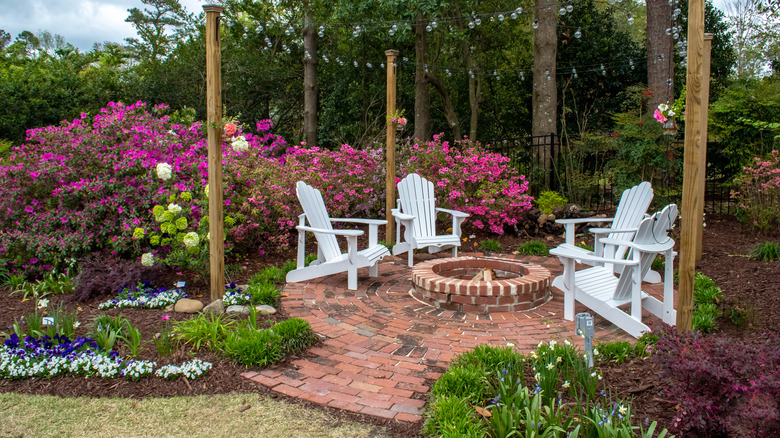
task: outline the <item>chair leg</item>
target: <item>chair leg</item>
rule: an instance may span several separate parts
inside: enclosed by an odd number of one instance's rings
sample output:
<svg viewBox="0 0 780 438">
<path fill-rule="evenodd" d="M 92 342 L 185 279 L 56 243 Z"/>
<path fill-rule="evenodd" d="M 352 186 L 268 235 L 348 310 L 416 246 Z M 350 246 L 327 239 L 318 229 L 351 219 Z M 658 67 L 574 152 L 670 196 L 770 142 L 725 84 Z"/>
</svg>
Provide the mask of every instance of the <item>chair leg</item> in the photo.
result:
<svg viewBox="0 0 780 438">
<path fill-rule="evenodd" d="M 350 267 L 352 268 L 348 268 L 348 289 L 351 290 L 356 290 L 357 288 L 357 268 L 355 267 Z"/>
<path fill-rule="evenodd" d="M 413 257 L 414 253 L 414 249 L 412 248 L 410 248 L 408 252 L 408 265 L 409 267 L 413 267 L 414 262 Z"/>
<path fill-rule="evenodd" d="M 369 276 L 373 277 L 377 277 L 378 275 L 378 263 L 372 264 L 374 265 L 369 266 Z"/>
<path fill-rule="evenodd" d="M 457 248 L 459 247 L 455 246 L 452 249 L 452 258 L 457 257 Z"/>
</svg>

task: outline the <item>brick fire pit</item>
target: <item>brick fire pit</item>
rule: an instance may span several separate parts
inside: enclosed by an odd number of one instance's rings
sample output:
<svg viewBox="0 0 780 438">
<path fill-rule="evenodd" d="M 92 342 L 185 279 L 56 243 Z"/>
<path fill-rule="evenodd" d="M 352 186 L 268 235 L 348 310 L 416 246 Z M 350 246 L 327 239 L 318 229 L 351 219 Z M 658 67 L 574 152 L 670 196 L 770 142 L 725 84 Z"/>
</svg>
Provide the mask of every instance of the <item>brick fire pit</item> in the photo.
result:
<svg viewBox="0 0 780 438">
<path fill-rule="evenodd" d="M 463 257 L 430 260 L 417 264 L 412 271 L 413 295 L 419 300 L 430 303 L 436 307 L 448 310 L 483 313 L 520 311 L 532 309 L 547 302 L 550 297 L 551 273 L 541 266 L 510 259 Z M 494 281 L 485 281 L 472 279 L 485 268 L 493 269 L 497 277 Z"/>
</svg>

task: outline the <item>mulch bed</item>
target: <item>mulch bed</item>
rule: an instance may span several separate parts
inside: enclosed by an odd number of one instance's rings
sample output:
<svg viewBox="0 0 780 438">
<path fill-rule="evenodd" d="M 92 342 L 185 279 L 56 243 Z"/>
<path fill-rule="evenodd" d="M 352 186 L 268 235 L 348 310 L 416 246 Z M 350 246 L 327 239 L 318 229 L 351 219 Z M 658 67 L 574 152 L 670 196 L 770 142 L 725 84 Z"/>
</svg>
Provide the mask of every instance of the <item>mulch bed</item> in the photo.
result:
<svg viewBox="0 0 780 438">
<path fill-rule="evenodd" d="M 780 240 L 780 232 L 770 236 L 753 235 L 731 217 L 708 215 L 704 236 L 703 257 L 696 268 L 714 280 L 724 291 L 724 310 L 737 303 L 748 308 L 752 317 L 746 326 L 735 327 L 726 316 L 720 318 L 718 331 L 711 335 L 750 339 L 763 330 L 777 331 L 780 327 L 780 300 L 777 294 L 777 280 L 780 276 L 780 262 L 761 262 L 744 257 L 754 244 Z M 139 398 L 231 393 L 253 393 L 286 400 L 313 408 L 327 411 L 341 419 L 356 420 L 375 425 L 387 426 L 394 436 L 413 436 L 419 433 L 421 425 L 389 421 L 321 406 L 276 393 L 239 376 L 247 368 L 232 363 L 206 351 L 201 351 L 196 356 L 214 363 L 213 369 L 203 377 L 191 382 L 182 379 L 170 381 L 158 378 L 148 378 L 135 382 L 119 379 L 64 377 L 49 379 L 31 379 L 20 381 L 0 380 L 0 391 L 73 397 L 83 396 Z M 604 382 L 617 397 L 632 399 L 632 413 L 643 422 L 645 418 L 659 421 L 660 426 L 668 426 L 675 413 L 676 402 L 665 397 L 664 391 L 671 383 L 659 378 L 658 364 L 651 360 L 636 359 L 622 364 L 608 364 L 604 371 Z M 51 297 L 50 308 L 62 302 L 67 309 L 79 308 L 79 321 L 83 323 L 76 334 L 86 335 L 88 322 L 98 314 L 116 315 L 121 312 L 148 340 L 160 330 L 162 317 L 170 314 L 173 320 L 185 319 L 191 316 L 160 310 L 143 310 L 129 309 L 102 311 L 97 306 L 110 296 L 105 296 L 86 303 L 68 302 L 67 297 Z M 0 290 L 0 326 L 4 329 L 21 316 L 33 312 L 33 300 L 21 302 L 19 296 L 10 296 L 7 290 Z M 266 265 L 280 266 L 283 261 L 295 257 L 292 251 L 288 254 L 258 256 L 240 262 L 248 267 L 234 279 L 240 283 Z M 187 293 L 192 297 L 210 303 L 209 290 L 203 281 L 169 271 L 163 280 L 163 285 L 184 279 L 188 281 Z M 155 360 L 159 364 L 183 362 L 191 358 L 187 349 L 182 348 L 170 358 L 159 358 L 152 343 L 147 343 L 139 359 Z M 506 235 L 498 238 L 506 253 L 531 238 Z M 284 308 L 278 314 L 267 318 L 266 325 L 285 318 Z M 552 246 L 562 240 L 558 237 L 547 245 Z M 464 244 L 471 245 L 485 235 Z M 285 359 L 282 365 L 298 358 Z"/>
</svg>

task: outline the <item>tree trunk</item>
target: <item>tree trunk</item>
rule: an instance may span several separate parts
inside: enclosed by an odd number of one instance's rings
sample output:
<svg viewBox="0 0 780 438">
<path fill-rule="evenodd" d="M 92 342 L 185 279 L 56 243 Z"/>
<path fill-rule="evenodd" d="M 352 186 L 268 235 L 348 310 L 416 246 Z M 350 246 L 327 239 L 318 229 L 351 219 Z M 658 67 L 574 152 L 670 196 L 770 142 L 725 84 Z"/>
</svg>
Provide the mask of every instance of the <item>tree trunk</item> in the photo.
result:
<svg viewBox="0 0 780 438">
<path fill-rule="evenodd" d="M 647 16 L 647 27 L 646 31 L 647 43 L 647 71 L 648 75 L 647 82 L 648 88 L 653 94 L 648 101 L 648 110 L 651 114 L 659 104 L 674 101 L 673 80 L 674 75 L 672 37 L 666 34 L 666 29 L 671 28 L 672 24 L 671 18 L 672 9 L 667 0 L 646 0 Z"/>
<path fill-rule="evenodd" d="M 318 97 L 317 74 L 317 46 L 316 35 L 313 26 L 312 13 L 309 7 L 309 1 L 304 1 L 303 6 L 306 14 L 303 32 L 305 53 L 304 58 L 304 109 L 303 107 L 304 137 L 308 147 L 313 147 L 317 146 L 317 129 L 318 125 L 317 118 Z"/>
<path fill-rule="evenodd" d="M 537 136 L 549 135 L 557 132 L 557 99 L 556 76 L 557 38 L 557 11 L 556 2 L 551 0 L 536 0 L 536 17 L 539 21 L 539 25 L 534 34 L 534 67 L 532 103 L 533 107 L 533 120 L 532 135 Z M 537 157 L 545 172 L 545 188 L 550 188 L 550 178 L 552 170 L 552 144 L 546 141 L 544 149 L 534 148 Z"/>
<path fill-rule="evenodd" d="M 454 140 L 455 139 L 461 139 L 461 132 L 457 116 L 451 99 L 446 89 L 436 76 L 429 73 L 425 76 L 427 81 L 438 91 L 442 98 L 444 105 L 446 119 L 448 124 L 452 130 Z"/>
<path fill-rule="evenodd" d="M 415 81 L 414 129 L 414 137 L 422 141 L 428 141 L 432 133 L 432 125 L 430 111 L 430 94 L 429 85 L 426 79 L 425 66 L 427 62 L 426 56 L 427 46 L 425 21 L 419 20 L 415 27 L 415 56 L 416 60 Z"/>
<path fill-rule="evenodd" d="M 468 42 L 464 40 L 462 48 L 465 62 L 467 66 L 468 82 L 468 87 L 470 110 L 470 115 L 469 138 L 474 141 L 476 141 L 479 111 L 479 106 L 481 99 L 481 81 L 477 79 L 478 73 L 475 67 Z"/>
</svg>

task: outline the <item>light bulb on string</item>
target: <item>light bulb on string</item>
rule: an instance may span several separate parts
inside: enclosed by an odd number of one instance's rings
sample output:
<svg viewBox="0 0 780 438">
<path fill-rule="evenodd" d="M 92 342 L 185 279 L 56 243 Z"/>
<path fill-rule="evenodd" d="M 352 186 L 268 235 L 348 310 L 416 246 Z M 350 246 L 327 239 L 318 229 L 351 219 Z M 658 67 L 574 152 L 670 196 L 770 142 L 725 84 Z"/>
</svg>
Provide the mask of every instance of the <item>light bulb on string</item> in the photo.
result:
<svg viewBox="0 0 780 438">
<path fill-rule="evenodd" d="M 397 24 L 394 23 L 391 27 L 389 31 L 389 35 L 392 36 L 396 33 L 397 29 L 398 29 Z"/>
<path fill-rule="evenodd" d="M 353 62 L 354 67 L 358 68 L 356 67 L 358 67 L 358 63 L 356 60 L 354 61 Z"/>
<path fill-rule="evenodd" d="M 576 68 L 573 67 L 572 69 L 572 73 L 574 78 L 577 78 L 578 76 L 576 69 Z"/>
<path fill-rule="evenodd" d="M 551 76 L 548 68 L 547 70 L 546 68 L 545 73 L 545 74 L 548 80 L 552 79 L 551 78 Z"/>
<path fill-rule="evenodd" d="M 534 29 L 537 29 L 539 26 L 539 20 L 537 19 L 535 19 L 532 25 L 533 30 Z"/>
<path fill-rule="evenodd" d="M 580 39 L 582 35 L 581 28 L 578 28 L 576 32 L 574 34 L 575 38 Z"/>
<path fill-rule="evenodd" d="M 512 12 L 510 15 L 511 19 L 513 20 L 517 19 L 518 14 L 516 12 Z"/>
<path fill-rule="evenodd" d="M 499 22 L 503 22 L 505 17 L 504 16 L 503 14 L 499 14 L 498 17 Z"/>
<path fill-rule="evenodd" d="M 473 79 L 475 76 L 472 70 L 470 68 L 469 70 L 469 76 Z"/>
<path fill-rule="evenodd" d="M 607 73 L 604 65 L 602 63 L 600 66 L 602 74 L 603 75 L 605 76 Z"/>
<path fill-rule="evenodd" d="M 431 23 L 431 25 L 434 29 L 437 28 L 438 24 L 436 20 L 433 20 Z"/>
<path fill-rule="evenodd" d="M 255 30 L 256 30 L 257 34 L 258 33 L 262 32 L 264 28 L 262 24 L 258 24 Z"/>
<path fill-rule="evenodd" d="M 409 58 L 407 57 L 403 57 L 402 59 L 404 63 L 408 63 L 409 62 Z"/>
<path fill-rule="evenodd" d="M 559 15 L 563 16 L 564 15 L 566 14 L 566 9 L 562 7 L 559 10 Z"/>
<path fill-rule="evenodd" d="M 321 25 L 318 30 L 318 35 L 320 38 L 324 37 L 325 31 L 325 27 L 322 25 Z"/>
<path fill-rule="evenodd" d="M 630 12 L 629 14 L 628 12 L 627 17 L 627 21 L 629 25 L 633 25 L 634 21 L 635 21 Z"/>
<path fill-rule="evenodd" d="M 427 73 L 429 72 L 428 68 L 428 64 L 424 64 L 424 72 Z"/>
<path fill-rule="evenodd" d="M 383 61 L 380 65 L 381 66 L 379 67 L 384 69 L 385 67 L 385 65 Z"/>
<path fill-rule="evenodd" d="M 481 18 L 477 17 L 474 21 L 477 26 L 481 25 L 481 21 L 482 22 Z"/>
<path fill-rule="evenodd" d="M 358 37 L 360 35 L 361 31 L 361 27 L 360 25 L 356 25 L 354 29 L 353 34 L 354 37 Z"/>
<path fill-rule="evenodd" d="M 445 69 L 445 73 L 446 73 L 448 77 L 451 77 L 452 75 L 451 71 L 449 69 Z"/>
<path fill-rule="evenodd" d="M 285 34 L 289 36 L 290 35 L 294 32 L 294 28 L 291 26 L 290 26 L 285 30 Z"/>
<path fill-rule="evenodd" d="M 490 16 L 489 21 L 490 22 L 494 22 L 494 16 Z"/>
<path fill-rule="evenodd" d="M 678 40 L 679 38 L 679 34 L 675 32 L 672 36 L 674 40 Z"/>
<path fill-rule="evenodd" d="M 634 63 L 632 59 L 629 59 L 629 64 L 632 71 L 633 69 L 634 71 L 635 67 Z"/>
<path fill-rule="evenodd" d="M 367 68 L 372 68 L 373 66 L 371 62 L 367 62 L 366 64 Z"/>
<path fill-rule="evenodd" d="M 474 29 L 475 25 L 474 21 L 469 21 L 468 26 L 470 29 Z"/>
<path fill-rule="evenodd" d="M 523 71 L 519 71 L 521 72 L 519 73 L 521 81 L 524 81 L 525 77 L 524 78 L 524 73 Z"/>
<path fill-rule="evenodd" d="M 569 14 L 570 13 L 573 11 L 573 6 L 570 4 L 566 6 L 566 10 Z"/>
<path fill-rule="evenodd" d="M 431 32 L 433 29 L 431 25 L 429 23 L 426 27 L 426 31 L 429 32 Z"/>
<path fill-rule="evenodd" d="M 613 6 L 615 4 L 615 0 L 608 0 L 608 4 L 611 6 Z"/>
<path fill-rule="evenodd" d="M 329 59 L 326 54 L 325 56 L 323 53 L 322 58 L 325 63 L 328 63 L 329 61 Z"/>
<path fill-rule="evenodd" d="M 665 32 L 667 36 L 671 36 L 672 34 L 672 29 L 670 28 L 666 28 Z"/>
</svg>

